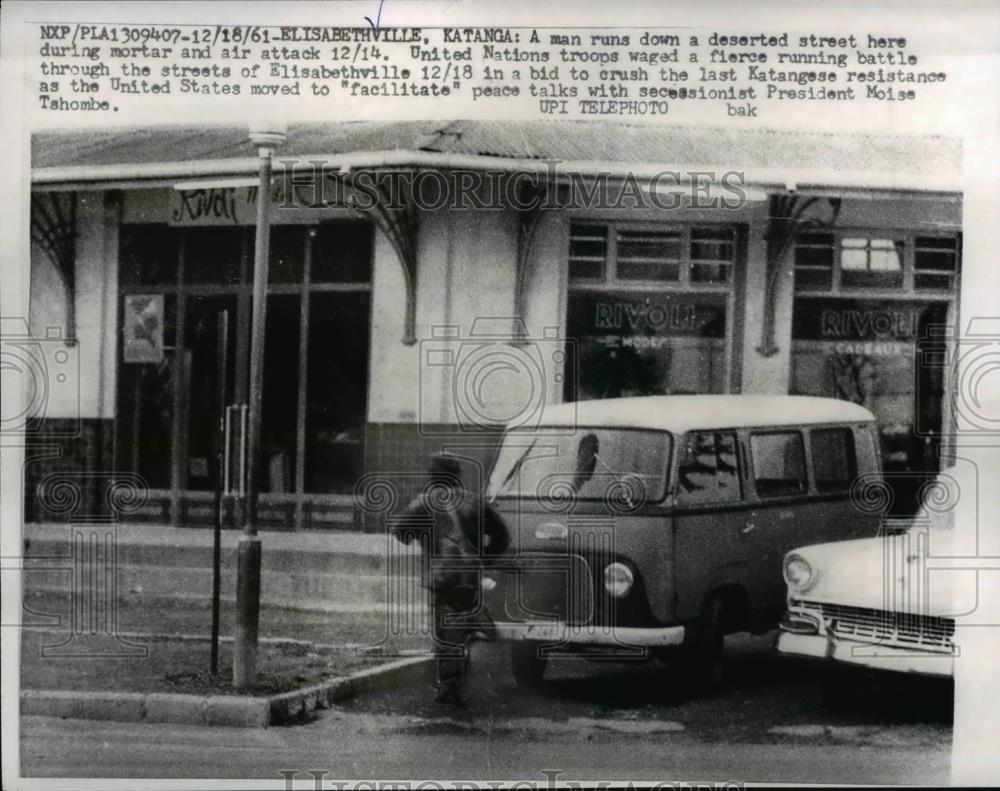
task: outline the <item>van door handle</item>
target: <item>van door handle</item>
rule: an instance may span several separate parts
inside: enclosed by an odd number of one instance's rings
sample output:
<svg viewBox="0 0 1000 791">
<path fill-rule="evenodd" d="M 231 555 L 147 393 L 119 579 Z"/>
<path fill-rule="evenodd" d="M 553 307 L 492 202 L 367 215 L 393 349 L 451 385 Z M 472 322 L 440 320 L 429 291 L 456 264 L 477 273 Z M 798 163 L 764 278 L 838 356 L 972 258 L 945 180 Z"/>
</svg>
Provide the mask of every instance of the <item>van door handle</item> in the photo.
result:
<svg viewBox="0 0 1000 791">
<path fill-rule="evenodd" d="M 755 524 L 752 522 L 748 522 L 739 531 L 741 535 L 747 535 L 755 529 Z"/>
</svg>

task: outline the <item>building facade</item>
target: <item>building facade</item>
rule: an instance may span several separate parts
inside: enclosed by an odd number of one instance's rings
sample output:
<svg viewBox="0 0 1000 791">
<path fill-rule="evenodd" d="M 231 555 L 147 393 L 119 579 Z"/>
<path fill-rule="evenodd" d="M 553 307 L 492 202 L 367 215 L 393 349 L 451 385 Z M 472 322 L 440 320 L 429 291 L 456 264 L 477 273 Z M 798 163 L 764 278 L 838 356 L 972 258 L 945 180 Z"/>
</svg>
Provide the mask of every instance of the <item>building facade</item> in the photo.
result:
<svg viewBox="0 0 1000 791">
<path fill-rule="evenodd" d="M 953 183 L 961 155 L 953 141 L 588 124 L 456 122 L 293 126 L 276 160 L 323 162 L 320 180 L 362 169 L 413 174 L 460 174 L 506 173 L 499 181 L 474 178 L 460 204 L 409 191 L 388 208 L 317 197 L 316 166 L 276 185 L 272 210 L 260 480 L 262 526 L 309 529 L 356 525 L 358 487 L 380 475 L 406 497 L 433 451 L 449 447 L 489 467 L 500 418 L 532 417 L 547 402 L 657 393 L 797 393 L 845 398 L 868 406 L 879 418 L 886 469 L 898 473 L 896 511 L 911 509 L 916 483 L 941 465 L 941 435 L 950 422 L 948 372 L 934 353 L 959 317 L 962 203 Z M 38 134 L 34 140 L 30 336 L 69 344 L 79 372 L 73 386 L 51 387 L 26 458 L 26 511 L 33 520 L 59 518 L 52 484 L 66 474 L 89 482 L 129 472 L 149 491 L 130 518 L 177 524 L 211 524 L 217 459 L 220 352 L 225 355 L 225 403 L 246 403 L 256 191 L 245 183 L 257 167 L 238 129 Z M 533 199 L 490 187 L 520 173 Z M 740 173 L 740 193 L 720 189 L 719 173 Z M 695 171 L 717 180 L 698 192 L 689 175 Z M 664 193 L 656 173 L 683 173 Z M 595 183 L 612 184 L 611 198 L 594 195 Z M 222 312 L 227 318 L 225 344 L 219 337 Z"/>
</svg>

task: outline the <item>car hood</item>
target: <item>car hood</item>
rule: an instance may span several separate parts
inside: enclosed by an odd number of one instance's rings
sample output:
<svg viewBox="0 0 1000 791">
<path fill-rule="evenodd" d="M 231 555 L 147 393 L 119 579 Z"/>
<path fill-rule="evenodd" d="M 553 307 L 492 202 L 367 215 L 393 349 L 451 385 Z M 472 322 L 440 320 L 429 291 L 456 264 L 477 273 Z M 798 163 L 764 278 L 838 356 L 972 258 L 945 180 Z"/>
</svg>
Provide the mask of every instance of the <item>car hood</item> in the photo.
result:
<svg viewBox="0 0 1000 791">
<path fill-rule="evenodd" d="M 815 580 L 812 587 L 803 592 L 790 591 L 791 597 L 800 600 L 944 617 L 954 617 L 973 612 L 977 605 L 977 582 L 975 570 L 947 568 L 950 559 L 961 556 L 954 546 L 953 536 L 946 530 L 912 530 L 878 537 L 807 546 L 792 551 L 807 560 L 814 570 Z"/>
</svg>

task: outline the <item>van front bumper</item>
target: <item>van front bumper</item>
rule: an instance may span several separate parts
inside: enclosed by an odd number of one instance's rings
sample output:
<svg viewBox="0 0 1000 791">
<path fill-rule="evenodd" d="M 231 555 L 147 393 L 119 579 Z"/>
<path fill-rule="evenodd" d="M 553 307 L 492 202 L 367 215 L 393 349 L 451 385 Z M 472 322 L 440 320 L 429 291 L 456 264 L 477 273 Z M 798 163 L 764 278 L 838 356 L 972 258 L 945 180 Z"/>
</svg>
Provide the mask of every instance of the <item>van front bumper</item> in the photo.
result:
<svg viewBox="0 0 1000 791">
<path fill-rule="evenodd" d="M 527 621 L 523 622 L 499 622 L 495 623 L 497 639 L 515 641 L 532 641 L 564 644 L 618 646 L 645 646 L 654 647 L 678 645 L 684 642 L 685 626 L 659 627 L 627 627 L 577 626 L 558 621 Z"/>
<path fill-rule="evenodd" d="M 865 643 L 832 638 L 818 634 L 803 634 L 781 630 L 776 641 L 776 650 L 783 654 L 828 659 L 883 670 L 952 677 L 954 669 L 954 655 L 872 643 Z"/>
</svg>

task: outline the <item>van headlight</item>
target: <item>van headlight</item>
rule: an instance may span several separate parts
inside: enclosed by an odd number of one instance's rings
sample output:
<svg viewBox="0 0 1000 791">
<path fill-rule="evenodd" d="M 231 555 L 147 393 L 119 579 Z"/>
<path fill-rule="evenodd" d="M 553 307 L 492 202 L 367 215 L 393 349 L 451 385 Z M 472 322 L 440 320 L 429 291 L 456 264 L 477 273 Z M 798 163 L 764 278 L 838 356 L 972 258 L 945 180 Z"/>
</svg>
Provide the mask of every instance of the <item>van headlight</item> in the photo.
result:
<svg viewBox="0 0 1000 791">
<path fill-rule="evenodd" d="M 817 578 L 817 573 L 810 563 L 802 556 L 796 553 L 790 553 L 785 559 L 783 568 L 784 578 L 790 591 L 797 593 L 802 593 L 807 591 L 815 585 Z"/>
<path fill-rule="evenodd" d="M 627 595 L 633 587 L 634 581 L 634 577 L 633 572 L 624 564 L 619 562 L 615 562 L 608 565 L 604 571 L 604 583 L 606 591 L 614 598 L 621 598 Z"/>
</svg>

